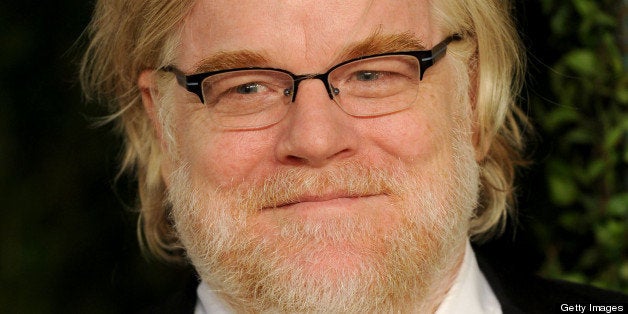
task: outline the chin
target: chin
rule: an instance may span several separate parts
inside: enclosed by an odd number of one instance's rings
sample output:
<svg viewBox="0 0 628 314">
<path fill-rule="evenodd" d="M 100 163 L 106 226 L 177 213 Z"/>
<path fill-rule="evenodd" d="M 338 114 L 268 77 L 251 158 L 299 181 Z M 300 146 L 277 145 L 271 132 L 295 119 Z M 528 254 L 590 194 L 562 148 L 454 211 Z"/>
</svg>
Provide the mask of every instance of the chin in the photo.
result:
<svg viewBox="0 0 628 314">
<path fill-rule="evenodd" d="M 357 163 L 343 165 L 323 171 L 314 169 L 279 173 L 260 182 L 222 189 L 203 186 L 199 178 L 193 178 L 187 168 L 181 167 L 173 174 L 169 194 L 176 229 L 191 261 L 204 281 L 224 300 L 236 310 L 252 311 L 313 312 L 416 312 L 431 311 L 447 290 L 463 256 L 470 220 L 476 207 L 479 188 L 479 169 L 471 146 L 460 140 L 454 141 L 452 159 L 437 166 L 412 168 L 400 163 L 393 163 L 383 168 Z"/>
</svg>

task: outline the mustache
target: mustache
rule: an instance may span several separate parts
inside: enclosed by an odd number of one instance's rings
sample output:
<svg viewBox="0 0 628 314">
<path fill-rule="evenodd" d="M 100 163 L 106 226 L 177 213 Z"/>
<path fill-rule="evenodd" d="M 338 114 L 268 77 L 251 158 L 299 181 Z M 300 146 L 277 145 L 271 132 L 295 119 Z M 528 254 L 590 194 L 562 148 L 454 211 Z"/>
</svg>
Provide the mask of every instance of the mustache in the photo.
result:
<svg viewBox="0 0 628 314">
<path fill-rule="evenodd" d="M 315 169 L 293 168 L 278 171 L 267 177 L 253 182 L 243 182 L 235 186 L 218 188 L 218 195 L 225 195 L 227 199 L 236 200 L 233 206 L 242 210 L 255 211 L 276 208 L 304 201 L 317 199 L 321 197 L 359 197 L 377 195 L 400 195 L 400 190 L 406 186 L 400 183 L 407 174 L 396 166 L 376 167 L 357 162 L 345 162 L 325 169 Z"/>
</svg>

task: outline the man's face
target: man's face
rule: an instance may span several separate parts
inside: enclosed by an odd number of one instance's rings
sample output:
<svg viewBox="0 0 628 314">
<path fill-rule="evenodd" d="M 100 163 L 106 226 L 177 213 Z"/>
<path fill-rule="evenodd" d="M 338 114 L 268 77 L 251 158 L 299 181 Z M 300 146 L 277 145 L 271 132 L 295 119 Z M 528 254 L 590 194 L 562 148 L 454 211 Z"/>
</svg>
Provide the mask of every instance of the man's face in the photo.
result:
<svg viewBox="0 0 628 314">
<path fill-rule="evenodd" d="M 472 144 L 470 105 L 466 101 L 467 91 L 461 90 L 451 56 L 447 56 L 427 71 L 421 83 L 418 98 L 410 108 L 396 113 L 373 117 L 353 117 L 345 113 L 328 96 L 321 80 L 305 80 L 300 85 L 297 97 L 285 117 L 273 126 L 249 130 L 227 130 L 215 124 L 197 97 L 181 88 L 175 89 L 174 104 L 164 104 L 175 141 L 166 143 L 174 153 L 165 163 L 164 174 L 170 194 L 176 227 L 190 258 L 204 280 L 230 303 L 293 311 L 323 308 L 338 310 L 391 308 L 405 305 L 432 307 L 449 286 L 464 252 L 468 223 L 476 203 L 478 187 L 478 171 Z M 216 68 L 217 54 L 229 61 L 229 67 L 263 66 L 283 69 L 299 74 L 325 72 L 358 46 L 362 49 L 382 37 L 409 34 L 429 49 L 446 37 L 433 23 L 427 1 L 260 1 L 197 1 L 184 25 L 175 65 L 188 74 L 203 68 Z M 388 48 L 379 43 L 365 50 L 372 54 Z M 263 56 L 263 62 L 246 58 L 252 54 Z"/>
</svg>

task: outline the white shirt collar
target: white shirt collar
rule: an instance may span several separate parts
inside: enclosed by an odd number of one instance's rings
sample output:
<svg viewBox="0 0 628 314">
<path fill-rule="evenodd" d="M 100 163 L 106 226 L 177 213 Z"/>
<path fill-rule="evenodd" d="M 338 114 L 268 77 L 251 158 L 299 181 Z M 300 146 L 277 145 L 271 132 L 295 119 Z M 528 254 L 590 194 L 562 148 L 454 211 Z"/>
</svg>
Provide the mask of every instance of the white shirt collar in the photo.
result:
<svg viewBox="0 0 628 314">
<path fill-rule="evenodd" d="M 502 312 L 500 304 L 498 300 L 484 276 L 480 270 L 473 250 L 469 242 L 467 242 L 464 259 L 454 283 L 448 292 L 445 298 L 435 313 L 438 314 L 465 313 L 472 314 L 476 313 L 481 314 L 501 314 Z"/>
<path fill-rule="evenodd" d="M 438 308 L 435 314 L 469 313 L 467 314 L 501 314 L 502 312 L 500 304 L 486 279 L 480 270 L 474 253 L 469 242 L 467 242 L 464 259 L 454 283 L 448 292 L 445 298 Z M 197 289 L 197 301 L 194 314 L 223 314 L 232 313 L 229 309 L 216 295 L 206 283 L 202 282 Z"/>
<path fill-rule="evenodd" d="M 197 289 L 197 301 L 195 307 L 194 314 L 228 314 L 232 312 L 227 305 L 223 303 L 220 299 L 205 282 L 201 282 Z"/>
</svg>

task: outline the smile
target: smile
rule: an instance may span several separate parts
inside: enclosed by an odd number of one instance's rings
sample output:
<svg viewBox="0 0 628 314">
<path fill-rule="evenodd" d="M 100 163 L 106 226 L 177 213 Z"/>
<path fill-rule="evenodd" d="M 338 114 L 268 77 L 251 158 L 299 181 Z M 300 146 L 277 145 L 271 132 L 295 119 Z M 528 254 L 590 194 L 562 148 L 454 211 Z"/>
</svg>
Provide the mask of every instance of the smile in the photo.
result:
<svg viewBox="0 0 628 314">
<path fill-rule="evenodd" d="M 328 193 L 330 194 L 318 195 L 303 195 L 292 201 L 288 201 L 277 204 L 277 206 L 270 206 L 263 208 L 263 210 L 282 209 L 300 209 L 298 210 L 314 209 L 323 207 L 332 209 L 335 208 L 346 208 L 351 207 L 365 200 L 377 197 L 386 196 L 383 194 L 374 194 L 352 195 L 348 193 Z"/>
</svg>

